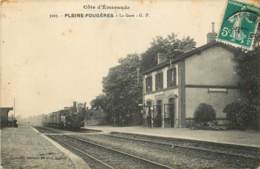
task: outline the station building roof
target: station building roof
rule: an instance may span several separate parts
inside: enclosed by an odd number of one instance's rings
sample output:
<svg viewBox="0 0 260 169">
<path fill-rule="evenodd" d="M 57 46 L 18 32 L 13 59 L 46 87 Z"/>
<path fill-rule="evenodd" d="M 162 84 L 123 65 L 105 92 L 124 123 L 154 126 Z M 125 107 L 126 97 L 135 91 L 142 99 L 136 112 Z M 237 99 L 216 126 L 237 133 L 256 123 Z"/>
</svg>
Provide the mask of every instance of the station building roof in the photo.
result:
<svg viewBox="0 0 260 169">
<path fill-rule="evenodd" d="M 210 47 L 220 46 L 226 48 L 227 50 L 231 50 L 233 52 L 238 51 L 237 48 L 232 47 L 232 46 L 221 43 L 214 41 L 213 41 L 187 52 L 184 53 L 180 55 L 175 56 L 172 60 L 171 63 L 173 64 L 186 59 L 187 58 L 191 57 L 202 52 L 207 49 L 212 48 Z M 145 75 L 157 70 L 161 69 L 169 65 L 170 64 L 169 60 L 168 60 L 164 62 L 154 66 L 153 67 L 142 72 L 143 75 Z"/>
<path fill-rule="evenodd" d="M 13 107 L 0 107 L 0 113 L 7 113 L 12 110 L 13 110 Z"/>
</svg>

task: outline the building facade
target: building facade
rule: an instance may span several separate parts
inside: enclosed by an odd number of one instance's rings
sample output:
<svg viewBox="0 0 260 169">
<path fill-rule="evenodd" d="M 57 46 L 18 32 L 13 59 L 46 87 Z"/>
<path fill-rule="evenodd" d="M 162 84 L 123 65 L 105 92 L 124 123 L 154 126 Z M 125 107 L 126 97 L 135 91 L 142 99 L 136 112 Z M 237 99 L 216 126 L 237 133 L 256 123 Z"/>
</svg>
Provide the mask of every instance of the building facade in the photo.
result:
<svg viewBox="0 0 260 169">
<path fill-rule="evenodd" d="M 238 84 L 239 78 L 235 70 L 236 64 L 234 60 L 233 61 L 236 52 L 234 48 L 218 43 L 214 41 L 176 57 L 170 61 L 168 60 L 158 64 L 152 68 L 143 73 L 143 103 L 145 116 L 143 117 L 147 119 L 148 126 L 157 127 L 185 127 L 192 123 L 194 111 L 200 103 L 206 103 L 212 105 L 216 112 L 217 119 L 219 123 L 224 123 L 226 115 L 222 112 L 226 105 L 240 98 Z"/>
</svg>

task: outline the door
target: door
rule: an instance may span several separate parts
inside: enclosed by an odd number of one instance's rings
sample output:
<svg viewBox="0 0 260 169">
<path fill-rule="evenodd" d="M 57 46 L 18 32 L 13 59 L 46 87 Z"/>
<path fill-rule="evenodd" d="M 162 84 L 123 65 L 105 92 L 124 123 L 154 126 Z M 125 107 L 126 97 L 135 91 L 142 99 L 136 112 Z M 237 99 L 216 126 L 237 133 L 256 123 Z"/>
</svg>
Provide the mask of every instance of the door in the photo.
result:
<svg viewBox="0 0 260 169">
<path fill-rule="evenodd" d="M 170 98 L 169 100 L 168 111 L 169 111 L 170 125 L 172 127 L 174 127 L 175 119 L 175 98 Z"/>
<path fill-rule="evenodd" d="M 151 101 L 147 101 L 146 110 L 147 112 L 146 113 L 145 122 L 147 126 L 148 127 L 152 127 L 152 111 L 151 110 L 152 106 L 152 102 Z"/>
<path fill-rule="evenodd" d="M 162 125 L 162 101 L 160 100 L 158 100 L 156 104 L 156 112 L 155 123 L 156 127 L 161 127 Z"/>
</svg>

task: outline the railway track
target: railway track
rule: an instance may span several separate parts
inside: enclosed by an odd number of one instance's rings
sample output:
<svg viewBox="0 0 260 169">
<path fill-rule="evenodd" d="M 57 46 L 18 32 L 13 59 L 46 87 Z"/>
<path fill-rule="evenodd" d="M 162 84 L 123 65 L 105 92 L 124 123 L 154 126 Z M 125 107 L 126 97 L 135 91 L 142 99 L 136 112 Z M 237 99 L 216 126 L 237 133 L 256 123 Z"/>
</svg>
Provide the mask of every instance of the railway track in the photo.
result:
<svg viewBox="0 0 260 169">
<path fill-rule="evenodd" d="M 40 132 L 45 134 L 52 133 L 61 133 L 61 131 L 49 128 L 38 126 L 34 126 L 34 128 Z"/>
<path fill-rule="evenodd" d="M 73 144 L 69 143 L 67 143 L 63 140 L 61 140 L 58 138 L 52 135 L 53 136 L 49 136 L 49 137 L 58 142 L 65 147 L 79 155 L 86 161 L 88 162 L 88 164 L 91 168 L 92 169 L 115 169 L 115 168 L 108 164 L 102 161 L 95 157 L 83 150 Z"/>
<path fill-rule="evenodd" d="M 75 151 L 83 157 L 87 161 L 91 167 L 97 168 L 97 166 L 103 166 L 98 168 L 122 169 L 171 169 L 172 167 L 153 161 L 134 155 L 102 145 L 93 142 L 88 140 L 75 137 L 71 136 L 50 135 L 49 137 L 56 141 L 62 145 L 75 152 Z M 89 163 L 89 159 L 91 159 L 91 162 Z"/>
<path fill-rule="evenodd" d="M 138 135 L 126 133 L 112 133 L 108 134 L 102 133 L 97 134 L 93 133 L 89 134 L 80 133 L 51 133 L 51 130 L 45 128 L 45 135 L 46 135 L 73 152 L 77 154 L 84 159 L 92 169 L 105 169 L 109 168 L 122 169 L 140 169 L 145 168 L 153 169 L 158 168 L 162 169 L 167 168 L 213 168 L 254 168 L 256 164 L 260 162 L 259 157 L 259 153 L 249 149 L 244 149 L 240 150 L 239 147 L 232 147 L 214 144 L 190 140 L 186 140 L 167 138 L 163 138 L 152 136 Z"/>
<path fill-rule="evenodd" d="M 105 136 L 114 138 L 118 139 L 129 140 L 136 142 L 145 143 L 149 144 L 151 146 L 155 145 L 165 147 L 169 150 L 176 148 L 191 149 L 189 150 L 201 151 L 219 154 L 237 157 L 241 157 L 250 159 L 259 160 L 260 160 L 260 154 L 257 154 L 256 150 L 251 154 L 246 153 L 240 150 L 242 152 L 231 152 L 227 150 L 225 151 L 222 149 L 216 149 L 216 147 L 212 148 L 207 147 L 203 147 L 199 145 L 195 145 L 195 146 L 191 144 L 190 145 L 180 144 L 172 142 L 159 141 L 157 140 L 148 139 L 133 137 L 129 137 L 126 135 L 108 134 L 104 134 Z"/>
<path fill-rule="evenodd" d="M 58 133 L 56 134 L 61 133 L 59 134 L 66 133 L 75 133 L 73 134 L 82 133 L 94 133 L 101 132 L 101 130 L 87 129 L 82 128 L 78 130 L 73 130 L 65 129 L 57 128 L 47 127 L 39 126 L 35 126 L 33 127 L 39 131 L 39 132 L 47 134 L 54 134 Z"/>
</svg>

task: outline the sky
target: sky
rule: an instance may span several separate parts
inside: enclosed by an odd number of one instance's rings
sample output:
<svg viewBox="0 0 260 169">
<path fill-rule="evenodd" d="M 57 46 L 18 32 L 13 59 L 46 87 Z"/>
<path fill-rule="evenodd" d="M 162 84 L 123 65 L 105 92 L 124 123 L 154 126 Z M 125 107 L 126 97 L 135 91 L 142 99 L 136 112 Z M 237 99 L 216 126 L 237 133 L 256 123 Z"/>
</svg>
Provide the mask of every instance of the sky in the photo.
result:
<svg viewBox="0 0 260 169">
<path fill-rule="evenodd" d="M 141 54 L 150 46 L 151 40 L 157 36 L 165 36 L 171 33 L 177 33 L 179 38 L 186 36 L 194 37 L 198 47 L 206 43 L 206 34 L 211 31 L 211 22 L 215 22 L 215 31 L 219 29 L 226 5 L 227 0 L 148 0 L 130 0 L 83 1 L 61 0 L 52 1 L 50 0 L 19 0 L 11 0 L 1 3 L 0 10 L 0 38 L 1 42 L 0 51 L 0 106 L 13 106 L 15 98 L 15 109 L 16 115 L 26 117 L 55 111 L 71 105 L 73 101 L 87 102 L 87 104 L 98 95 L 102 93 L 102 78 L 107 75 L 109 69 L 117 64 L 119 58 L 125 57 L 129 54 L 134 53 Z M 70 18 L 64 17 L 65 14 L 80 13 L 100 13 L 98 12 L 124 14 L 148 14 L 148 17 L 136 18 L 123 17 L 105 18 Z M 96 6 L 104 4 L 110 6 L 129 6 L 130 9 L 124 10 L 111 10 L 85 9 L 84 5 Z M 58 15 L 58 17 L 50 17 L 51 14 Z"/>
</svg>

